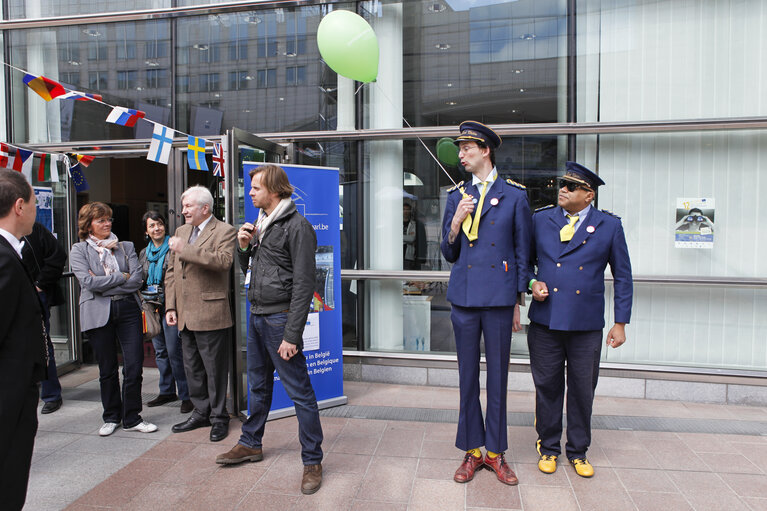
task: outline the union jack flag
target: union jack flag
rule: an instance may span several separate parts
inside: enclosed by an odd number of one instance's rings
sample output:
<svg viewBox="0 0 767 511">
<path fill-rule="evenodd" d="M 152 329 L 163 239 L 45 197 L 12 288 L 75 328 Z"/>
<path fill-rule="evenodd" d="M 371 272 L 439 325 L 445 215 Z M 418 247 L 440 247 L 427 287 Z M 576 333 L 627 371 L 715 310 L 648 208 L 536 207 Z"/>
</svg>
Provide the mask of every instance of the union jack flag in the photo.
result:
<svg viewBox="0 0 767 511">
<path fill-rule="evenodd" d="M 220 177 L 225 177 L 224 164 L 225 166 L 225 160 L 222 143 L 214 143 L 214 154 L 212 160 L 214 164 L 213 175 Z"/>
</svg>

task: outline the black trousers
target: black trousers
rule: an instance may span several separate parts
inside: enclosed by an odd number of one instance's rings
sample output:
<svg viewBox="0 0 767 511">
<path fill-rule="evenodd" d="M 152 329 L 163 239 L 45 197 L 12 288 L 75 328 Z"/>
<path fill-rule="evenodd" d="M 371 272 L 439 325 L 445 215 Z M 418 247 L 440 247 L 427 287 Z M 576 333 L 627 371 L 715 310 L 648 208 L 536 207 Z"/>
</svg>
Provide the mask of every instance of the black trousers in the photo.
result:
<svg viewBox="0 0 767 511">
<path fill-rule="evenodd" d="M 560 440 L 562 432 L 563 406 L 565 394 L 565 361 L 567 364 L 567 435 L 566 452 L 568 459 L 584 458 L 591 442 L 591 419 L 594 393 L 598 379 L 602 339 L 602 331 L 564 331 L 552 330 L 540 324 L 532 322 L 529 327 L 528 336 L 531 370 L 536 390 L 536 430 L 538 434 L 538 447 L 540 454 L 560 456 L 561 452 Z"/>
<path fill-rule="evenodd" d="M 30 382 L 26 387 L 13 385 L 0 390 L 0 494 L 2 498 L 1 508 L 14 511 L 23 509 L 26 495 L 35 436 L 38 428 L 37 411 L 37 405 L 39 396 L 37 384 Z"/>
<path fill-rule="evenodd" d="M 187 378 L 190 398 L 195 408 L 193 414 L 199 418 L 209 419 L 213 423 L 221 422 L 229 424 L 229 417 L 226 407 L 226 400 L 228 377 L 229 353 L 229 328 L 210 331 L 192 331 L 185 328 L 180 332 L 185 373 Z"/>
</svg>

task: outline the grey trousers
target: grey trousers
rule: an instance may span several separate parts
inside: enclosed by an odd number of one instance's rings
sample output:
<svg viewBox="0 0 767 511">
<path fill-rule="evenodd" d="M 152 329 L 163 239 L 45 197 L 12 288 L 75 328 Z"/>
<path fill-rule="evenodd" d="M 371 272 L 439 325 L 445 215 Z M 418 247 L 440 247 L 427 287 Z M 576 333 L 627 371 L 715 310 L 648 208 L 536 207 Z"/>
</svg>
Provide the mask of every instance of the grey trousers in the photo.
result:
<svg viewBox="0 0 767 511">
<path fill-rule="evenodd" d="M 187 378 L 190 398 L 195 408 L 193 413 L 197 418 L 208 419 L 213 423 L 229 423 L 229 417 L 226 407 L 226 401 L 229 361 L 229 336 L 230 328 L 208 331 L 193 331 L 186 329 L 180 331 L 182 346 L 184 367 Z"/>
</svg>

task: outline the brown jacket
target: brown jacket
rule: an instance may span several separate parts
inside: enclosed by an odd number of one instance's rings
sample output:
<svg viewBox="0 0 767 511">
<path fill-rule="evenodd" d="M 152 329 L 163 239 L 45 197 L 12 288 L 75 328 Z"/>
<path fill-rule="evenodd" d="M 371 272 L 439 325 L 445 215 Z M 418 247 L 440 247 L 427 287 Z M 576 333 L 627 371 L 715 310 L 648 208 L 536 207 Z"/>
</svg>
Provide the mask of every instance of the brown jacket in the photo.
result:
<svg viewBox="0 0 767 511">
<path fill-rule="evenodd" d="M 234 258 L 236 231 L 233 227 L 212 217 L 193 245 L 186 245 L 180 253 L 168 252 L 169 259 L 165 278 L 166 310 L 176 310 L 178 318 L 178 330 L 187 329 L 193 331 L 209 331 L 231 327 L 233 323 L 230 301 L 230 272 Z M 188 239 L 194 226 L 185 223 L 176 230 L 175 235 L 183 239 Z"/>
</svg>

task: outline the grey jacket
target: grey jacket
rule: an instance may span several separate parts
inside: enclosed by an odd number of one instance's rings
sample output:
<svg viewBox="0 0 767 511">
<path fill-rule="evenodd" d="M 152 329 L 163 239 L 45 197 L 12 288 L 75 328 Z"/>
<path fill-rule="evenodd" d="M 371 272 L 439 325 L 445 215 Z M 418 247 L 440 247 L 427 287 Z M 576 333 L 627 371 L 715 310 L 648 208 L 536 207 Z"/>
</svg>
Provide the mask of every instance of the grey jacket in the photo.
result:
<svg viewBox="0 0 767 511">
<path fill-rule="evenodd" d="M 70 267 L 79 282 L 81 291 L 79 301 L 81 332 L 105 326 L 109 319 L 111 307 L 111 297 L 121 295 L 132 295 L 140 308 L 140 301 L 136 292 L 142 285 L 142 274 L 133 243 L 129 242 L 120 242 L 113 252 L 121 272 L 129 273 L 130 277 L 127 281 L 122 273 L 114 273 L 107 276 L 99 260 L 97 251 L 83 241 L 73 245 L 70 252 Z M 90 276 L 89 270 L 95 274 Z"/>
<path fill-rule="evenodd" d="M 281 216 L 268 226 L 260 244 L 249 246 L 246 251 L 238 250 L 239 263 L 244 274 L 251 266 L 251 275 L 247 297 L 251 304 L 251 313 L 261 315 L 289 311 L 283 339 L 301 349 L 302 345 L 302 337 L 315 287 L 315 264 L 316 235 L 312 226 L 296 209 L 295 203 L 291 203 Z"/>
</svg>

